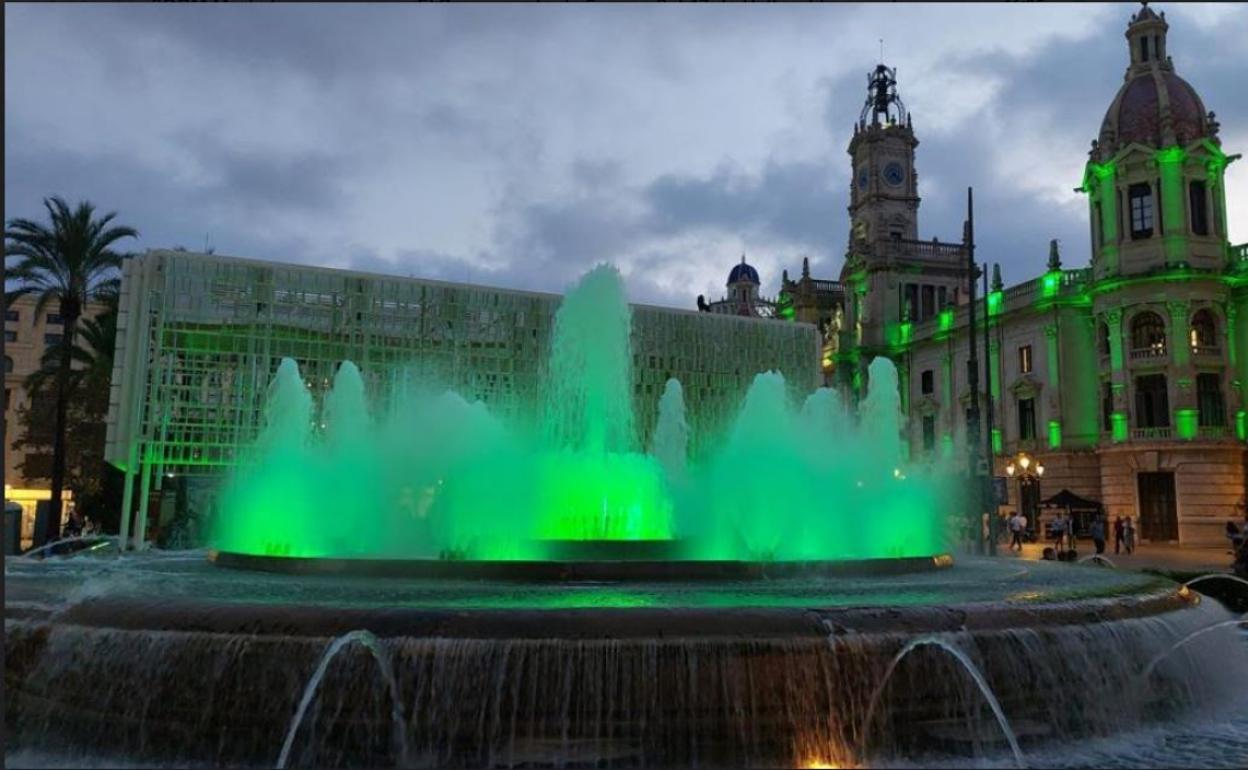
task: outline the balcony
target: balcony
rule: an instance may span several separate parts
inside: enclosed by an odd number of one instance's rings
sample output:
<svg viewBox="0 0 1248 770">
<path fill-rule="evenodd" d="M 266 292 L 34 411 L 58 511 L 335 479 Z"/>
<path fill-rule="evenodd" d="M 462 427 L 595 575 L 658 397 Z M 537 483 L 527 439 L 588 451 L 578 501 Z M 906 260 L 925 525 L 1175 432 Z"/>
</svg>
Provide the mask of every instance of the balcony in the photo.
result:
<svg viewBox="0 0 1248 770">
<path fill-rule="evenodd" d="M 1192 345 L 1191 350 L 1193 357 L 1221 358 L 1222 354 L 1222 350 L 1220 346 L 1210 345 Z"/>
<path fill-rule="evenodd" d="M 1165 427 L 1154 427 L 1134 428 L 1130 431 L 1132 440 L 1168 440 L 1174 437 L 1172 427 L 1167 426 Z"/>
<path fill-rule="evenodd" d="M 1167 353 L 1164 344 L 1155 344 L 1148 347 L 1133 349 L 1130 352 L 1129 357 L 1131 361 L 1166 359 Z"/>
</svg>

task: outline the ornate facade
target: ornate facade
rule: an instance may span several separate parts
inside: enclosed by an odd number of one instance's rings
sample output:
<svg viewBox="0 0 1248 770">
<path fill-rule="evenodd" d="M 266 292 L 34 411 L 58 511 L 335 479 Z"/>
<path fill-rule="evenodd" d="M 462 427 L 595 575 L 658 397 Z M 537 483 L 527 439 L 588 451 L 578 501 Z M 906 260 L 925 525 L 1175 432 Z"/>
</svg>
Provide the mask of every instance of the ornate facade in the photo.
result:
<svg viewBox="0 0 1248 770">
<path fill-rule="evenodd" d="M 995 269 L 988 293 L 976 301 L 978 350 L 980 411 L 993 427 L 988 435 L 1000 477 L 1009 458 L 1021 450 L 1040 458 L 1047 470 L 1039 484 L 1010 481 L 1008 510 L 1023 509 L 1036 527 L 1040 500 L 1064 489 L 1104 503 L 1109 516 L 1133 516 L 1144 540 L 1210 545 L 1223 542 L 1223 528 L 1245 491 L 1245 441 L 1248 437 L 1248 246 L 1228 242 L 1224 172 L 1236 156 L 1222 149 L 1216 120 L 1192 87 L 1177 75 L 1166 46 L 1167 21 L 1145 5 L 1128 24 L 1129 67 L 1092 144 L 1079 192 L 1088 195 L 1092 254 L 1089 267 L 1069 269 L 1053 241 L 1043 275 L 1007 289 Z M 897 94 L 892 71 L 882 65 L 871 75 L 871 92 L 848 149 L 853 161 L 850 244 L 842 274 L 846 322 L 836 359 L 840 383 L 852 394 L 861 392 L 866 364 L 877 354 L 891 357 L 900 369 L 912 458 L 964 457 L 969 389 L 967 233 L 957 243 L 917 239 L 918 189 L 914 161 L 918 140 Z"/>
</svg>

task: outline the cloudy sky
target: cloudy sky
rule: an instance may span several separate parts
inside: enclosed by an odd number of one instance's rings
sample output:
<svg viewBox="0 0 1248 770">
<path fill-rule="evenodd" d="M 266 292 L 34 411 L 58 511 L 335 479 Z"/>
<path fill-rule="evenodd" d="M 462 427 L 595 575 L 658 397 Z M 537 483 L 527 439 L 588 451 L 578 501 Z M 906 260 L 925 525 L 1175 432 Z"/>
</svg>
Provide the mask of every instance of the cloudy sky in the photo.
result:
<svg viewBox="0 0 1248 770">
<path fill-rule="evenodd" d="M 1050 238 L 1060 238 L 1067 267 L 1088 263 L 1087 202 L 1075 192 L 1090 143 L 1123 76 L 1128 56 L 1123 31 L 1137 4 L 1027 5 L 499 5 L 9 4 L 5 10 L 5 217 L 40 216 L 43 195 L 90 200 L 143 233 L 132 249 L 212 245 L 217 253 L 561 292 L 585 268 L 606 260 L 621 267 L 634 300 L 690 308 L 697 293 L 720 297 L 729 267 L 745 252 L 773 295 L 784 267 L 795 273 L 807 255 L 817 276 L 837 277 L 846 244 L 849 167 L 846 149 L 882 39 L 919 137 L 920 237 L 959 238 L 967 185 L 976 187 L 978 255 L 1001 263 L 1008 284 L 1041 272 Z M 1247 5 L 1155 4 L 1170 20 L 1169 49 L 1178 70 L 1218 115 L 1227 152 L 1248 152 Z M 1231 239 L 1248 242 L 1248 160 L 1228 171 Z"/>
</svg>

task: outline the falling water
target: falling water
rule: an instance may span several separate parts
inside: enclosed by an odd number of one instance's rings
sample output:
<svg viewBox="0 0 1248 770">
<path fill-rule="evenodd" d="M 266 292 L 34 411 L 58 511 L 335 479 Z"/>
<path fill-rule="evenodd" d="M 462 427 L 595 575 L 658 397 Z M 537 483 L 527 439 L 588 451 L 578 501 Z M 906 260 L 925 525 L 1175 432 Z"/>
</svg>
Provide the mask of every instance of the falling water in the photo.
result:
<svg viewBox="0 0 1248 770">
<path fill-rule="evenodd" d="M 892 658 L 878 684 L 870 696 L 862 728 L 863 754 L 867 750 L 865 745 L 880 696 L 896 668 L 911 652 L 920 647 L 934 647 L 942 650 L 950 655 L 970 677 L 989 706 L 1002 732 L 1008 741 L 1018 767 L 1026 768 L 1026 763 L 1014 732 L 1007 719 L 996 696 L 979 669 L 961 649 L 943 639 L 932 637 L 922 637 L 909 642 Z"/>
<path fill-rule="evenodd" d="M 314 672 L 307 682 L 297 709 L 291 721 L 276 764 L 278 770 L 285 768 L 295 738 L 329 665 L 341 650 L 354 643 L 364 646 L 373 657 L 386 684 L 391 704 L 392 729 L 395 736 L 394 740 L 398 747 L 399 766 L 403 766 L 407 755 L 406 732 L 401 702 L 390 659 L 375 636 L 366 630 L 354 630 L 331 641 L 327 646 Z"/>
<path fill-rule="evenodd" d="M 678 379 L 670 378 L 666 383 L 658 404 L 658 416 L 653 438 L 651 453 L 661 464 L 669 479 L 674 480 L 682 479 L 685 473 L 689 428 L 686 418 L 682 387 Z"/>
<path fill-rule="evenodd" d="M 722 435 L 692 437 L 681 383 L 669 380 L 661 397 L 649 455 L 639 451 L 633 409 L 629 308 L 618 271 L 602 265 L 589 272 L 566 295 L 556 316 L 542 400 L 533 413 L 502 421 L 482 405 L 434 388 L 427 373 L 403 368 L 382 398 L 370 401 L 361 371 L 350 361 L 341 362 L 318 421 L 294 361 L 283 360 L 271 388 L 265 429 L 256 444 L 254 462 L 241 462 L 225 494 L 210 545 L 222 551 L 275 556 L 363 558 L 541 559 L 561 550 L 560 541 L 679 539 L 686 558 L 780 560 L 860 559 L 930 555 L 947 549 L 943 525 L 947 480 L 938 468 L 902 467 L 896 373 L 891 361 L 875 359 L 861 420 L 855 423 L 834 391 L 819 388 L 796 409 L 793 389 L 778 372 L 757 373 L 729 430 Z M 696 463 L 688 459 L 688 446 L 711 447 Z"/>
</svg>

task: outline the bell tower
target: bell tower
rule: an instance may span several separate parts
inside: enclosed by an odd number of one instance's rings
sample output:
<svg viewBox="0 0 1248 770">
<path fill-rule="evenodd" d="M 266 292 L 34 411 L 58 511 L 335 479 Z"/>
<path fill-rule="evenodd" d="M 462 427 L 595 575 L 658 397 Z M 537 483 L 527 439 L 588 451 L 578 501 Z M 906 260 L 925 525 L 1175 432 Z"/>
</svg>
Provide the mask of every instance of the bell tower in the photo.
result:
<svg viewBox="0 0 1248 770">
<path fill-rule="evenodd" d="M 917 240 L 917 212 L 920 200 L 917 193 L 917 176 L 915 172 L 915 150 L 918 144 L 909 115 L 897 91 L 896 70 L 881 63 L 868 76 L 868 93 L 848 149 L 852 162 L 852 179 L 849 212 L 851 220 L 850 251 L 859 251 L 861 247 L 897 238 L 909 240 Z"/>
</svg>

